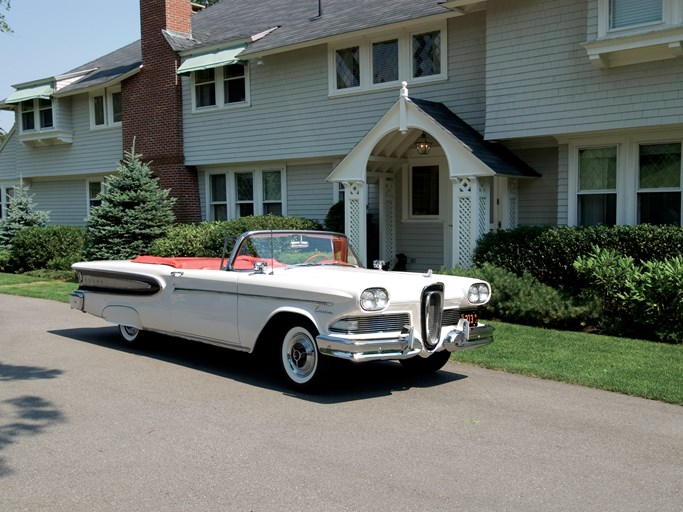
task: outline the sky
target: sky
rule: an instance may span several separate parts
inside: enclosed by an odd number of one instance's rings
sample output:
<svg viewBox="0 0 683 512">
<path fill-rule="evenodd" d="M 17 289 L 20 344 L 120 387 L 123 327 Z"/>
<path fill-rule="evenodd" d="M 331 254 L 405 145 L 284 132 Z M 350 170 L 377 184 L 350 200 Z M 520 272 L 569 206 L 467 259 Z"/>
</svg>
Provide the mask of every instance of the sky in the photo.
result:
<svg viewBox="0 0 683 512">
<path fill-rule="evenodd" d="M 140 35 L 139 0 L 12 0 L 9 12 L 0 7 L 14 33 L 0 33 L 0 99 L 6 98 L 15 90 L 12 85 L 62 74 L 139 39 Z M 0 111 L 0 128 L 8 132 L 14 123 L 14 112 Z"/>
</svg>

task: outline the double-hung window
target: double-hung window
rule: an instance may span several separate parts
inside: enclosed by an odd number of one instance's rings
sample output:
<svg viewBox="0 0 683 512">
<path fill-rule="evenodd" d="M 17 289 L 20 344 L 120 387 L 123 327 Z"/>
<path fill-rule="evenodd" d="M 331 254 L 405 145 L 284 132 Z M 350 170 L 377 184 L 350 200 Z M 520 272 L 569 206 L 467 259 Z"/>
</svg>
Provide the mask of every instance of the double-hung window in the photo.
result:
<svg viewBox="0 0 683 512">
<path fill-rule="evenodd" d="M 31 131 L 36 129 L 35 117 L 34 100 L 32 99 L 21 102 L 20 106 L 21 112 L 21 125 L 22 131 Z"/>
<path fill-rule="evenodd" d="M 446 28 L 444 24 L 435 29 L 416 31 L 401 30 L 390 35 L 360 39 L 330 47 L 329 57 L 330 63 L 330 84 L 329 91 L 331 95 L 395 86 L 402 80 L 417 82 L 428 80 L 444 79 L 447 75 L 446 64 Z"/>
<path fill-rule="evenodd" d="M 583 226 L 600 224 L 609 225 L 616 225 L 617 183 L 617 146 L 580 149 L 579 154 L 577 211 L 578 217 L 578 224 Z"/>
<path fill-rule="evenodd" d="M 611 141 L 603 146 L 575 147 L 570 154 L 570 177 L 569 192 L 574 199 L 569 202 L 569 225 L 631 225 L 642 224 L 665 225 L 683 225 L 683 162 L 682 153 L 683 141 L 678 137 L 671 139 L 666 137 L 671 131 L 659 137 L 652 135 L 642 139 L 625 136 Z"/>
<path fill-rule="evenodd" d="M 666 143 L 664 144 L 640 144 L 639 149 L 638 182 L 638 223 L 681 225 L 681 143 Z"/>
<path fill-rule="evenodd" d="M 104 181 L 97 179 L 87 180 L 86 184 L 87 184 L 86 192 L 87 196 L 87 210 L 89 215 L 92 209 L 93 208 L 101 205 L 102 200 L 98 197 L 100 193 L 104 191 L 105 187 Z"/>
<path fill-rule="evenodd" d="M 40 130 L 53 128 L 53 108 L 52 99 L 37 98 L 23 101 L 20 103 L 21 117 L 21 131 L 27 131 Z"/>
<path fill-rule="evenodd" d="M 8 214 L 9 203 L 11 198 L 13 195 L 13 187 L 6 187 L 0 186 L 0 219 L 6 219 Z"/>
<path fill-rule="evenodd" d="M 238 62 L 217 67 L 194 71 L 192 75 L 193 81 L 194 110 L 203 110 L 203 109 L 247 104 L 249 100 L 248 75 L 248 64 Z"/>
<path fill-rule="evenodd" d="M 645 25 L 658 24 L 664 22 L 664 0 L 609 0 L 609 30 L 629 29 Z"/>
<path fill-rule="evenodd" d="M 91 126 L 94 128 L 100 128 L 118 125 L 122 122 L 122 97 L 120 87 L 117 87 L 95 92 L 91 96 L 91 103 L 90 107 L 91 117 Z"/>
<path fill-rule="evenodd" d="M 252 215 L 284 215 L 284 186 L 283 171 L 279 169 L 257 169 L 255 170 L 239 170 L 218 174 L 211 174 L 209 179 L 210 215 L 211 220 L 225 220 Z"/>
</svg>

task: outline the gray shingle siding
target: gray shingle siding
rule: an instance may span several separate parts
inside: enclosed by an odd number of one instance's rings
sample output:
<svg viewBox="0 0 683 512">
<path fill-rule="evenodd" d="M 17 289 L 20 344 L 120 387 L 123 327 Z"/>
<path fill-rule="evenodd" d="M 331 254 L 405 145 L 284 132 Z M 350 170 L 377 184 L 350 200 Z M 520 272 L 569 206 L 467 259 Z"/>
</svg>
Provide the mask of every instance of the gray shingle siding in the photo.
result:
<svg viewBox="0 0 683 512">
<path fill-rule="evenodd" d="M 683 104 L 680 100 L 680 85 L 683 81 L 683 59 L 632 65 L 609 69 L 597 69 L 592 66 L 581 43 L 587 40 L 587 23 L 597 25 L 595 3 L 589 10 L 587 1 L 563 0 L 540 1 L 524 0 L 512 2 L 489 2 L 487 21 L 487 116 L 486 139 L 502 139 L 546 135 L 559 135 L 640 126 L 644 127 L 680 123 L 683 115 Z"/>
<path fill-rule="evenodd" d="M 264 57 L 262 65 L 250 64 L 250 106 L 192 113 L 192 94 L 190 78 L 183 78 L 185 152 L 188 165 L 201 165 L 316 157 L 336 157 L 347 154 L 398 99 L 400 87 L 344 96 L 328 97 L 328 52 L 326 44 L 289 52 L 275 57 Z M 474 127 L 483 131 L 484 119 L 484 14 L 476 14 L 471 17 L 450 19 L 448 25 L 449 81 L 409 86 L 411 97 L 441 101 Z"/>
</svg>

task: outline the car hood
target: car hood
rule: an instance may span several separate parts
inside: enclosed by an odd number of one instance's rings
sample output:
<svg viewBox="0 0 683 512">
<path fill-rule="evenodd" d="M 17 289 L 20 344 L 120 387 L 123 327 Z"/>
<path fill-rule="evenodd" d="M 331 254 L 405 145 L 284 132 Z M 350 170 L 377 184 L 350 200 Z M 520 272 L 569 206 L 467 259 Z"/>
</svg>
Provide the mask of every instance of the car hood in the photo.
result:
<svg viewBox="0 0 683 512">
<path fill-rule="evenodd" d="M 313 286 L 321 290 L 332 289 L 340 291 L 344 290 L 352 296 L 358 296 L 367 288 L 384 288 L 389 292 L 392 302 L 414 301 L 419 298 L 425 287 L 435 283 L 444 283 L 446 300 L 455 300 L 459 301 L 466 297 L 468 288 L 471 284 L 484 282 L 476 279 L 438 274 L 406 272 L 391 272 L 350 267 L 320 265 L 322 266 L 293 267 L 274 270 L 272 275 L 274 281 L 289 282 L 294 289 L 299 286 L 308 287 Z"/>
</svg>

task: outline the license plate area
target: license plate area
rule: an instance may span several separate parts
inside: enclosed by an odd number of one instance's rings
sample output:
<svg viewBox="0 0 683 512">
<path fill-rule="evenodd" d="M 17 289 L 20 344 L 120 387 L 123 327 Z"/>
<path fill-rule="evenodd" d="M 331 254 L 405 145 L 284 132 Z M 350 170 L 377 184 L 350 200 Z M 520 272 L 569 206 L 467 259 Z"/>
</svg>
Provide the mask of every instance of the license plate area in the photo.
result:
<svg viewBox="0 0 683 512">
<path fill-rule="evenodd" d="M 478 323 L 478 314 L 476 311 L 472 310 L 473 311 L 461 311 L 459 317 L 468 321 L 470 325 L 470 327 L 477 327 Z"/>
</svg>

